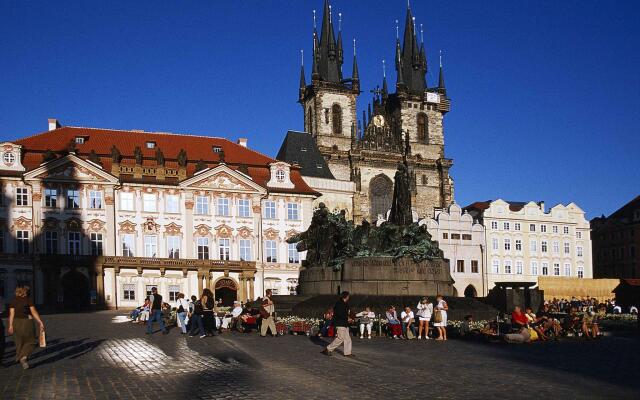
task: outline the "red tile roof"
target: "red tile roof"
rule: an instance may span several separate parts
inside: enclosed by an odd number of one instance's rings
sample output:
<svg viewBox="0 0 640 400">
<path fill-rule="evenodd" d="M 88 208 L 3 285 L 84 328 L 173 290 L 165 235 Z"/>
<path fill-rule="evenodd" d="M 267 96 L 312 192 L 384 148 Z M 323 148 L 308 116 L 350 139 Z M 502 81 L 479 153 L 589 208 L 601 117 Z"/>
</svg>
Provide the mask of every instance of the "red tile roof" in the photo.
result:
<svg viewBox="0 0 640 400">
<path fill-rule="evenodd" d="M 141 147 L 144 166 L 156 166 L 155 155 L 158 148 L 162 150 L 167 168 L 177 168 L 177 156 L 182 148 L 187 152 L 187 177 L 193 176 L 197 162 L 202 159 L 210 168 L 220 164 L 220 154 L 213 151 L 213 147 L 220 147 L 224 153 L 225 163 L 231 168 L 236 170 L 242 165 L 247 166 L 251 178 L 258 184 L 265 187 L 270 178 L 269 165 L 277 160 L 256 151 L 239 145 L 224 138 L 181 134 L 103 129 L 79 127 L 63 127 L 41 133 L 15 141 L 15 143 L 22 145 L 24 150 L 23 163 L 27 171 L 39 167 L 42 162 L 42 155 L 49 149 L 58 154 L 64 154 L 70 144 L 77 137 L 85 137 L 83 144 L 75 144 L 76 154 L 82 158 L 86 158 L 92 150 L 96 152 L 106 172 L 111 172 L 111 149 L 114 144 L 120 152 L 122 157 L 121 165 L 135 165 L 134 148 Z M 296 188 L 291 189 L 267 188 L 271 192 L 320 195 L 304 182 L 298 168 L 291 167 L 291 179 Z M 120 179 L 126 182 L 134 182 L 126 175 L 121 175 Z M 147 148 L 147 142 L 155 142 L 155 148 Z"/>
</svg>

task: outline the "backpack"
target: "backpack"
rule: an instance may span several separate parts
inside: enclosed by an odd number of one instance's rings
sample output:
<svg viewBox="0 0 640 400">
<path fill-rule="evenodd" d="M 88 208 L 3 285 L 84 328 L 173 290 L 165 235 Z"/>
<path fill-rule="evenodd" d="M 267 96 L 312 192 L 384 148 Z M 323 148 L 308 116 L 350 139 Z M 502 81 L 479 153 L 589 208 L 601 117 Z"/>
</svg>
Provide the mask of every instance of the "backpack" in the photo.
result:
<svg viewBox="0 0 640 400">
<path fill-rule="evenodd" d="M 198 301 L 194 302 L 194 314 L 201 315 L 205 312 L 204 311 L 202 304 L 200 300 L 196 300 Z"/>
</svg>

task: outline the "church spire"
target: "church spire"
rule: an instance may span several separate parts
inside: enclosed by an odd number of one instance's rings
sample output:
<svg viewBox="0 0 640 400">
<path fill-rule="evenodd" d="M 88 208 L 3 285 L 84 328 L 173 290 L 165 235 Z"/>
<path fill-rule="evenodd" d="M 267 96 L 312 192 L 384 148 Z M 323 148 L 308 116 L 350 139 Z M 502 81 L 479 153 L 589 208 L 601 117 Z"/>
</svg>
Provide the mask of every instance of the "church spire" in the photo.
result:
<svg viewBox="0 0 640 400">
<path fill-rule="evenodd" d="M 319 43 L 315 50 L 317 52 L 318 74 L 319 79 L 327 82 L 340 83 L 342 79 L 341 75 L 342 53 L 341 35 L 339 33 L 339 41 L 336 45 L 333 23 L 332 8 L 327 0 L 325 0 L 323 16 Z M 314 36 L 317 38 L 317 34 Z"/>
<path fill-rule="evenodd" d="M 356 40 L 354 37 L 353 42 L 353 62 L 352 83 L 352 89 L 355 90 L 359 90 L 360 86 L 359 85 L 359 75 L 357 62 L 356 53 Z"/>
<path fill-rule="evenodd" d="M 446 96 L 446 89 L 445 85 L 443 69 L 442 56 L 442 52 L 440 49 L 440 57 L 439 74 L 438 93 L 442 94 Z"/>
<path fill-rule="evenodd" d="M 301 70 L 300 74 L 299 91 L 299 96 L 301 102 L 304 97 L 305 90 L 306 88 L 306 84 L 304 68 L 304 50 L 300 50 L 301 54 Z"/>
<path fill-rule="evenodd" d="M 382 89 L 381 93 L 383 101 L 388 97 L 388 89 L 386 77 L 386 63 L 384 59 L 382 61 L 383 74 Z"/>
<path fill-rule="evenodd" d="M 398 37 L 396 47 L 397 68 L 399 76 L 398 80 L 400 83 L 400 71 L 402 74 L 402 82 L 407 90 L 414 93 L 422 93 L 426 88 L 426 81 L 425 76 L 427 69 L 424 45 L 419 49 L 416 34 L 415 19 L 408 4 L 405 22 L 405 27 L 401 51 Z"/>
</svg>

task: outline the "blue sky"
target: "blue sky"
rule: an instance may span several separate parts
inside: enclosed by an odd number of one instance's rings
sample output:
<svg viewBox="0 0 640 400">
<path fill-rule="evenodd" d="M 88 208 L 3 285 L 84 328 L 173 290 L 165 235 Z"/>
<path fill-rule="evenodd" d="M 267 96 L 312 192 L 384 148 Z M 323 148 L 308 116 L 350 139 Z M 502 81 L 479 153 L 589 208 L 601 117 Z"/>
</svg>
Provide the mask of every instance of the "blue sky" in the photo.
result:
<svg viewBox="0 0 640 400">
<path fill-rule="evenodd" d="M 321 18 L 322 1 L 117 1 L 49 2 L 8 0 L 0 2 L 0 140 L 11 140 L 45 130 L 48 117 L 56 117 L 65 125 L 180 132 L 249 139 L 249 146 L 275 156 L 287 129 L 302 129 L 302 110 L 296 102 L 301 48 L 310 66 L 313 8 Z M 640 1 L 468 1 L 442 2 L 413 0 L 412 8 L 418 24 L 423 23 L 430 68 L 428 82 L 436 84 L 438 50 L 443 49 L 447 87 L 453 109 L 445 118 L 446 154 L 453 159 L 456 199 L 461 204 L 500 197 L 509 200 L 545 200 L 548 205 L 575 201 L 591 217 L 610 213 L 640 193 L 640 23 Z M 344 41 L 357 37 L 359 70 L 363 90 L 358 107 L 361 111 L 370 99 L 369 89 L 380 83 L 383 57 L 392 66 L 396 18 L 403 24 L 406 1 L 332 1 L 334 12 L 342 12 Z M 345 75 L 351 74 L 351 50 L 346 51 Z M 395 82 L 395 71 L 388 69 L 390 83 Z"/>
</svg>

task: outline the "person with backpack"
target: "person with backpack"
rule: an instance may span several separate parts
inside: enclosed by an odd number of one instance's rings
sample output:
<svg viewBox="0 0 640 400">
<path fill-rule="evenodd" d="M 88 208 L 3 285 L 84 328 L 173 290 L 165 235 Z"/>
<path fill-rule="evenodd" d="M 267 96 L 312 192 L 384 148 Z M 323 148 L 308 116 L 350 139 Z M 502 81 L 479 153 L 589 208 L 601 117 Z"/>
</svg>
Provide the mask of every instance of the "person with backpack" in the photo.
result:
<svg viewBox="0 0 640 400">
<path fill-rule="evenodd" d="M 190 336 L 193 337 L 199 334 L 201 339 L 207 336 L 206 335 L 203 320 L 203 316 L 204 312 L 201 300 L 196 299 L 196 297 L 192 295 L 192 307 L 189 316 L 191 327 L 190 332 Z"/>
<path fill-rule="evenodd" d="M 261 336 L 265 338 L 269 328 L 273 337 L 277 337 L 277 333 L 274 319 L 275 305 L 272 299 L 272 290 L 267 288 L 265 298 L 263 299 L 260 311 L 261 320 Z"/>
<path fill-rule="evenodd" d="M 187 333 L 186 322 L 185 322 L 189 308 L 189 302 L 185 299 L 185 295 L 182 293 L 178 293 L 177 310 L 177 315 L 181 330 L 183 335 Z"/>
<path fill-rule="evenodd" d="M 151 295 L 149 297 L 150 305 L 150 317 L 147 323 L 147 334 L 153 334 L 153 325 L 154 321 L 157 321 L 163 334 L 168 334 L 168 332 L 163 321 L 162 306 L 163 303 L 161 295 L 157 293 L 157 288 L 153 287 L 151 291 Z"/>
</svg>

